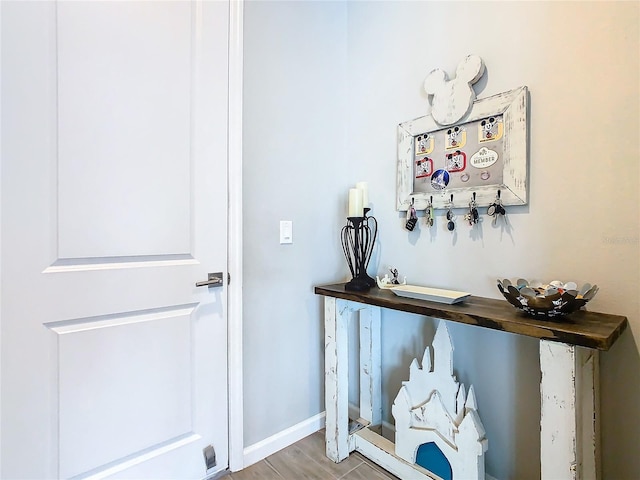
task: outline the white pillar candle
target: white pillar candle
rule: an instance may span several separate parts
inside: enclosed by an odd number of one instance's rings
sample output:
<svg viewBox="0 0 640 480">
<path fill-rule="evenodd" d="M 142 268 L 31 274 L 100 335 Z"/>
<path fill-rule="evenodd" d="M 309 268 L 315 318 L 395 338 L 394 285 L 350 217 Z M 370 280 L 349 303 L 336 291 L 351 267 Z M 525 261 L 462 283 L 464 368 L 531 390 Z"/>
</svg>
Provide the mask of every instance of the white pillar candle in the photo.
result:
<svg viewBox="0 0 640 480">
<path fill-rule="evenodd" d="M 363 208 L 369 208 L 368 182 L 359 182 L 356 184 L 356 188 L 362 191 L 362 202 Z"/>
<path fill-rule="evenodd" d="M 355 188 L 349 190 L 348 215 L 350 217 L 359 217 L 363 216 L 362 190 Z"/>
</svg>

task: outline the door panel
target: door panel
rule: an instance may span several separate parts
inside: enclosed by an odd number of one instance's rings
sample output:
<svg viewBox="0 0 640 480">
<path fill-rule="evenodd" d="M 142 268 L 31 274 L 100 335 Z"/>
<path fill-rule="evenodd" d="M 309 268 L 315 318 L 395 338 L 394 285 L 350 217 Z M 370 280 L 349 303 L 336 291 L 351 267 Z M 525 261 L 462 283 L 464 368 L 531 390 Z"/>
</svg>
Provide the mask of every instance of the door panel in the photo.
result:
<svg viewBox="0 0 640 480">
<path fill-rule="evenodd" d="M 195 306 L 152 313 L 140 313 L 113 316 L 105 319 L 86 319 L 72 324 L 51 327 L 58 337 L 60 477 L 70 478 L 137 452 L 173 441 L 179 441 L 191 434 L 193 429 L 192 413 L 191 316 Z M 119 435 L 126 430 L 127 436 Z"/>
<path fill-rule="evenodd" d="M 168 3 L 159 8 L 140 2 L 60 2 L 57 9 L 58 171 L 58 233 L 60 258 L 74 258 L 178 254 L 191 252 L 190 212 L 192 200 L 190 194 L 192 123 L 192 102 L 198 102 L 192 90 L 196 65 L 192 60 L 192 46 L 196 45 L 198 30 L 192 27 L 192 5 L 188 2 Z"/>
<path fill-rule="evenodd" d="M 226 287 L 211 289 L 194 287 L 212 271 L 227 271 L 227 148 L 228 2 L 9 2 L 2 2 L 2 241 L 1 338 L 1 478 L 202 478 L 228 465 Z M 216 449 L 217 466 L 207 473 L 202 451 L 209 444 Z"/>
</svg>

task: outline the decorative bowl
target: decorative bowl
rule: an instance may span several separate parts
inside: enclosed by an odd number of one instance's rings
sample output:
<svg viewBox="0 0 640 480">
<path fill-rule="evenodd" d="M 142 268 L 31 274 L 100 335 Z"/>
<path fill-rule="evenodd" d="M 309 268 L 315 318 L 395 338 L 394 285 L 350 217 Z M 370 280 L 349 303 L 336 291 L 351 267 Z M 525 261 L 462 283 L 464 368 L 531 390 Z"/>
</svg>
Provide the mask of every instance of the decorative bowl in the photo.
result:
<svg viewBox="0 0 640 480">
<path fill-rule="evenodd" d="M 579 290 L 575 282 L 564 283 L 556 280 L 546 284 L 538 282 L 530 282 L 525 279 L 519 279 L 512 283 L 509 279 L 501 280 L 497 279 L 497 287 L 509 303 L 531 316 L 538 318 L 553 318 L 567 315 L 579 309 L 595 296 L 599 289 L 597 285 L 585 284 Z"/>
</svg>

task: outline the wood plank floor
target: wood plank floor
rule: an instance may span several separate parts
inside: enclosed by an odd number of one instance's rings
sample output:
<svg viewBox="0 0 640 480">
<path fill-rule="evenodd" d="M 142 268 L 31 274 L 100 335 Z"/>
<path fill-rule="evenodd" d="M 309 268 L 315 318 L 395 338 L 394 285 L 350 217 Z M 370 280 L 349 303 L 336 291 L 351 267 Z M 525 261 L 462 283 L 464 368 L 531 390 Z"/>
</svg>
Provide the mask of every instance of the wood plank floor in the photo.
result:
<svg viewBox="0 0 640 480">
<path fill-rule="evenodd" d="M 230 479 L 235 480 L 338 480 L 397 480 L 397 478 L 355 451 L 346 459 L 337 464 L 328 459 L 325 454 L 324 431 L 319 431 L 247 468 L 224 477 L 224 480 Z"/>
</svg>

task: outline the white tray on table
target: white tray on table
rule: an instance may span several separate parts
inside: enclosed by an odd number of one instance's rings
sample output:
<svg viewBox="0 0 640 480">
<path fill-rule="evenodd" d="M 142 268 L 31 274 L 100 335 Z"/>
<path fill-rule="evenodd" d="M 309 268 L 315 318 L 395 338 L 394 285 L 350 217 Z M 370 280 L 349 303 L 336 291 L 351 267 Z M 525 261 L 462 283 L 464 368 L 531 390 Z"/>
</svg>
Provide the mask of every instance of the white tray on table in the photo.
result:
<svg viewBox="0 0 640 480">
<path fill-rule="evenodd" d="M 398 285 L 389 289 L 398 296 L 404 297 L 437 302 L 441 303 L 452 304 L 460 302 L 471 295 L 470 293 L 457 291 L 411 285 Z"/>
</svg>

